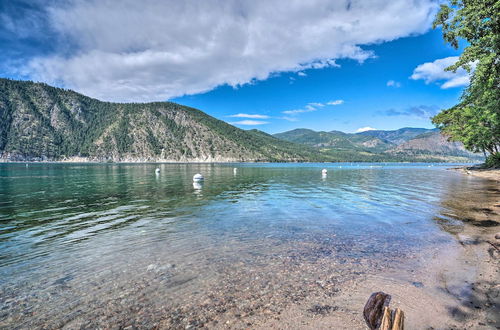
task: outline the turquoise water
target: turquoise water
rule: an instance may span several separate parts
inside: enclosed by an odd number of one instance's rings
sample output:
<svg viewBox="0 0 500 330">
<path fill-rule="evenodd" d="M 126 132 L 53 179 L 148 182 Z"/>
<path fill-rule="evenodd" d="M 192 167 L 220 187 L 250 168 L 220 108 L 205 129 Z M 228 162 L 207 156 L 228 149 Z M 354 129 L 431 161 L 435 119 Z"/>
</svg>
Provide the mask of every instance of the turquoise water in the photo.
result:
<svg viewBox="0 0 500 330">
<path fill-rule="evenodd" d="M 0 164 L 0 327 L 58 327 L 75 324 L 89 327 L 110 325 L 151 327 L 167 320 L 168 326 L 203 325 L 236 308 L 239 301 L 266 299 L 286 300 L 285 296 L 304 286 L 305 273 L 320 277 L 333 265 L 339 272 L 339 280 L 393 266 L 430 247 L 438 249 L 456 239 L 446 229 L 460 225 L 454 217 L 460 211 L 449 207 L 457 197 L 455 192 L 480 191 L 486 183 L 449 170 L 450 164 L 224 164 L 217 165 L 154 164 Z M 229 295 L 231 303 L 222 309 L 213 308 L 213 301 Z M 206 179 L 202 184 L 192 184 L 194 173 L 202 173 Z M 329 169 L 327 176 L 322 176 L 321 168 Z M 161 168 L 160 175 L 155 174 L 155 167 Z"/>
</svg>

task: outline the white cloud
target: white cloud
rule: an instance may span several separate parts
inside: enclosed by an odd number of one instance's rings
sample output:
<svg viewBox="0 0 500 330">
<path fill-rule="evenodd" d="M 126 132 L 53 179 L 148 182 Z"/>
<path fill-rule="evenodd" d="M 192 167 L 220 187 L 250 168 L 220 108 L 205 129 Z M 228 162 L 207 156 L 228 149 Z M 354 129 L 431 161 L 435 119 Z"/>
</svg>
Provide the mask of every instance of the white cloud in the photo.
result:
<svg viewBox="0 0 500 330">
<path fill-rule="evenodd" d="M 441 89 L 446 89 L 455 87 L 466 86 L 469 84 L 470 80 L 468 73 L 467 75 L 458 75 L 448 80 L 441 85 Z"/>
<path fill-rule="evenodd" d="M 301 113 L 312 112 L 317 110 L 315 108 L 311 108 L 309 109 L 303 109 L 287 110 L 282 112 L 283 114 L 292 115 L 298 114 Z"/>
<path fill-rule="evenodd" d="M 304 72 L 300 72 L 302 71 L 298 72 L 298 76 L 303 76 L 304 77 L 308 75 Z"/>
<path fill-rule="evenodd" d="M 367 131 L 376 130 L 378 129 L 374 128 L 371 127 L 367 126 L 365 126 L 367 127 L 362 127 L 357 129 L 355 132 L 358 133 Z"/>
<path fill-rule="evenodd" d="M 268 124 L 269 122 L 264 121 L 248 120 L 241 120 L 243 121 L 232 122 L 229 124 L 236 125 L 243 125 L 252 126 Z"/>
<path fill-rule="evenodd" d="M 49 23 L 59 42 L 53 45 L 59 51 L 51 56 L 34 58 L 19 72 L 32 79 L 65 86 L 99 99 L 119 101 L 144 101 L 163 100 L 183 95 L 205 92 L 221 85 L 239 86 L 253 81 L 267 79 L 271 74 L 281 72 L 300 72 L 306 69 L 338 66 L 336 59 L 347 58 L 361 62 L 374 55 L 360 46 L 393 40 L 402 37 L 426 32 L 429 28 L 437 8 L 435 0 L 373 0 L 369 1 L 355 0 L 344 1 L 328 0 L 292 1 L 285 4 L 280 0 L 254 1 L 226 0 L 201 1 L 195 0 L 142 0 L 73 0 L 66 2 L 51 2 L 47 10 Z"/>
<path fill-rule="evenodd" d="M 456 72 L 446 71 L 444 69 L 454 64 L 458 60 L 458 56 L 453 56 L 418 65 L 414 70 L 410 78 L 416 80 L 422 79 L 427 84 L 437 81 L 441 82 L 441 88 L 444 89 L 455 87 L 465 86 L 469 84 L 469 73 L 460 67 Z M 473 69 L 474 65 L 472 65 Z"/>
<path fill-rule="evenodd" d="M 284 117 L 280 117 L 280 119 L 281 119 L 292 122 L 297 122 L 298 120 L 299 119 L 295 117 L 285 116 Z"/>
<path fill-rule="evenodd" d="M 250 114 L 238 113 L 240 114 L 236 114 L 228 116 L 228 117 L 243 118 L 264 119 L 267 119 L 271 117 L 267 115 L 254 114 Z"/>
<path fill-rule="evenodd" d="M 401 87 L 401 86 L 400 82 L 395 81 L 393 80 L 389 80 L 388 82 L 387 80 L 386 86 L 390 87 L 394 87 L 397 88 Z"/>
<path fill-rule="evenodd" d="M 344 103 L 344 101 L 342 100 L 333 100 L 335 101 L 330 101 L 325 103 L 315 102 L 308 103 L 303 109 L 298 109 L 282 111 L 283 114 L 290 115 L 295 115 L 301 113 L 313 112 L 318 110 L 318 108 L 322 108 L 326 106 L 331 106 L 340 105 Z"/>
</svg>

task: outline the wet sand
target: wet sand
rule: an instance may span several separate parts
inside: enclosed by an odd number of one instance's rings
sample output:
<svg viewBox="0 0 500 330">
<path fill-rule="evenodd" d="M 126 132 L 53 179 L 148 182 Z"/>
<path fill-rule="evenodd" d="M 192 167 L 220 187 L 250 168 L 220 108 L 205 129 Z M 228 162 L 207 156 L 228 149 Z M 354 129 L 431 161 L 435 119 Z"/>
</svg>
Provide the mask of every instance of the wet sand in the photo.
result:
<svg viewBox="0 0 500 330">
<path fill-rule="evenodd" d="M 495 181 L 500 182 L 500 169 L 485 169 L 478 167 L 462 167 L 453 169 L 461 172 L 465 174 L 474 176 Z"/>
</svg>

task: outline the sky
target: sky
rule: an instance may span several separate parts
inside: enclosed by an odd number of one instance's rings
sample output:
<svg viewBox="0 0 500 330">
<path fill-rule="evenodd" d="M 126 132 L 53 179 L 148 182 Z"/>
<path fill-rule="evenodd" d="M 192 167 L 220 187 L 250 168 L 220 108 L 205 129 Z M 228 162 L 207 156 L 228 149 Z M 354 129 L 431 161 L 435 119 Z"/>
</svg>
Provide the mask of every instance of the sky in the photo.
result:
<svg viewBox="0 0 500 330">
<path fill-rule="evenodd" d="M 246 1 L 242 0 L 164 0 L 0 0 L 0 77 L 38 81 L 70 89 L 104 101 L 131 102 L 171 101 L 196 108 L 243 129 L 259 129 L 271 134 L 297 128 L 309 128 L 314 130 L 355 132 L 372 129 L 397 129 L 403 127 L 433 127 L 429 117 L 457 102 L 469 79 L 466 71 L 448 72 L 443 69 L 455 62 L 460 52 L 445 44 L 439 30 L 432 30 L 432 22 L 440 4 L 433 0 L 317 0 L 299 1 L 263 0 Z"/>
</svg>

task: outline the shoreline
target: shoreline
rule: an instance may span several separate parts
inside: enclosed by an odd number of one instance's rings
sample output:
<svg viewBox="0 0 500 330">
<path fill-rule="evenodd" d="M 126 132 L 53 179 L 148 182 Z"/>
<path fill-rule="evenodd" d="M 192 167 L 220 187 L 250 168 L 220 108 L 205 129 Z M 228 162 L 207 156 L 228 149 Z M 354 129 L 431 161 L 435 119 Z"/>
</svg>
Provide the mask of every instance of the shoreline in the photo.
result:
<svg viewBox="0 0 500 330">
<path fill-rule="evenodd" d="M 424 251 L 420 257 L 420 266 L 411 269 L 389 270 L 367 276 L 362 280 L 352 280 L 344 283 L 338 295 L 322 302 L 335 306 L 339 306 L 338 310 L 311 318 L 303 315 L 305 307 L 317 301 L 314 296 L 310 301 L 292 306 L 283 312 L 279 319 L 268 319 L 258 324 L 257 329 L 278 328 L 296 328 L 299 323 L 303 329 L 349 329 L 366 327 L 362 314 L 363 307 L 371 293 L 381 291 L 392 295 L 391 308 L 400 307 L 405 314 L 405 329 L 500 329 L 500 201 L 499 197 L 500 189 L 491 181 L 485 181 L 489 182 L 479 194 L 471 196 L 457 191 L 458 202 L 448 205 L 457 212 L 449 217 L 458 220 L 459 226 L 444 221 L 436 223 L 456 241 L 445 249 Z"/>
<path fill-rule="evenodd" d="M 390 164 L 449 164 L 450 166 L 460 164 L 465 164 L 462 166 L 469 166 L 467 164 L 474 165 L 479 163 L 472 162 L 468 163 L 454 162 L 444 162 L 437 161 L 433 162 L 417 161 L 386 161 L 382 162 L 364 161 L 289 161 L 172 161 L 97 161 L 75 160 L 41 161 L 25 160 L 27 161 L 15 161 L 0 159 L 0 164 L 82 164 L 105 165 L 137 164 L 148 164 L 150 165 L 159 164 L 157 165 L 166 164 L 237 164 L 311 164 Z M 474 167 L 463 167 L 449 168 L 451 169 L 460 170 L 466 168 L 470 169 Z"/>
<path fill-rule="evenodd" d="M 481 168 L 477 166 L 473 166 L 469 167 L 465 166 L 464 167 L 452 168 L 452 170 L 463 173 L 464 174 L 481 178 L 495 181 L 500 182 L 500 169 L 491 169 Z"/>
</svg>

